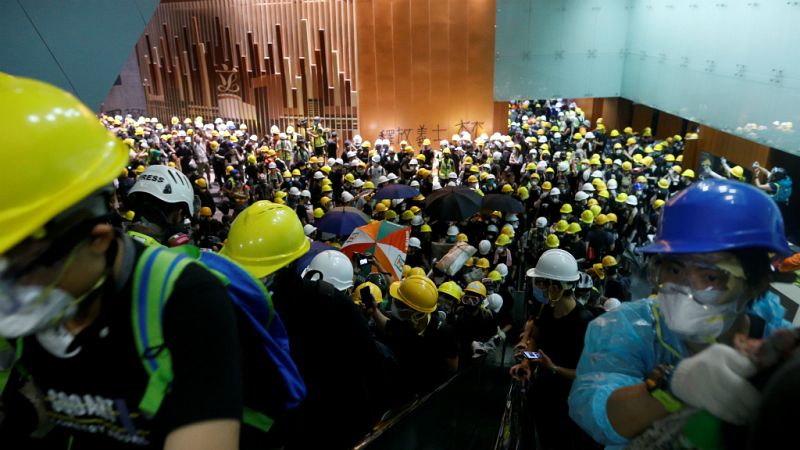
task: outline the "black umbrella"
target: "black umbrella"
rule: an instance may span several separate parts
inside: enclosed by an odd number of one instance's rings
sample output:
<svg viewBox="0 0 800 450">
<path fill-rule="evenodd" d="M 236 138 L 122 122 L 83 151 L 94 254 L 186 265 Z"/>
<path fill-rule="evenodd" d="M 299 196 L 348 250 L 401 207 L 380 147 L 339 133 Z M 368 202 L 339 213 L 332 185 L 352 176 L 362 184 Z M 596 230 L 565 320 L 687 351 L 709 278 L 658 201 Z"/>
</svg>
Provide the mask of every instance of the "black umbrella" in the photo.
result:
<svg viewBox="0 0 800 450">
<path fill-rule="evenodd" d="M 505 213 L 524 213 L 525 211 L 523 204 L 518 199 L 506 194 L 488 194 L 483 197 L 482 204 L 482 210 L 499 211 Z"/>
<path fill-rule="evenodd" d="M 446 187 L 435 191 L 427 197 L 425 201 L 427 214 L 433 218 L 449 221 L 460 221 L 470 217 L 479 212 L 481 207 L 481 196 L 465 186 L 456 186 L 452 187 Z"/>
</svg>

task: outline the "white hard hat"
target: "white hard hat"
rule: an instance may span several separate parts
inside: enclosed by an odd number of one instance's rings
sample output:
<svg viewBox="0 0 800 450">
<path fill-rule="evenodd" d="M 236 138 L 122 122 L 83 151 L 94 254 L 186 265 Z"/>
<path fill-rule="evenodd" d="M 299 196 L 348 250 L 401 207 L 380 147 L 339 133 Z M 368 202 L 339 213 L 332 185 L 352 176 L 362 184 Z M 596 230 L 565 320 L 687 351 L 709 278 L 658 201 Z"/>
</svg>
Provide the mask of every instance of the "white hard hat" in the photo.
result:
<svg viewBox="0 0 800 450">
<path fill-rule="evenodd" d="M 302 190 L 300 196 L 306 198 L 310 198 L 311 196 L 311 194 L 309 190 Z"/>
<path fill-rule="evenodd" d="M 440 144 L 441 147 L 447 147 L 449 144 L 447 140 L 441 140 L 439 144 Z"/>
<path fill-rule="evenodd" d="M 148 194 L 156 199 L 169 204 L 184 204 L 190 216 L 194 214 L 194 193 L 192 184 L 188 178 L 180 171 L 165 165 L 151 165 L 139 176 L 136 182 L 129 191 L 129 195 L 142 194 Z"/>
<path fill-rule="evenodd" d="M 537 164 L 537 170 L 543 171 L 546 170 L 547 166 L 547 162 L 545 161 L 539 161 Z"/>
<path fill-rule="evenodd" d="M 349 159 L 356 157 L 356 155 L 357 155 L 355 151 L 350 151 L 346 153 L 346 157 Z"/>
<path fill-rule="evenodd" d="M 410 184 L 411 187 L 419 187 L 420 185 L 419 181 L 415 180 L 412 180 Z"/>
<path fill-rule="evenodd" d="M 297 187 L 294 186 L 290 188 L 288 194 L 294 196 L 298 196 L 302 193 L 301 192 Z"/>
<path fill-rule="evenodd" d="M 560 249 L 552 249 L 543 253 L 537 262 L 536 267 L 528 270 L 526 274 L 529 277 L 550 279 L 560 281 L 576 281 L 580 278 L 579 275 L 577 263 L 574 257 L 567 251 Z"/>
<path fill-rule="evenodd" d="M 582 187 L 582 191 L 591 192 L 597 191 L 592 183 L 584 183 Z"/>
<path fill-rule="evenodd" d="M 618 185 L 616 179 L 611 178 L 613 179 L 608 180 L 607 184 L 607 188 L 610 190 L 614 190 L 617 189 Z"/>
<path fill-rule="evenodd" d="M 320 180 L 324 178 L 325 177 L 323 173 L 320 171 L 316 171 L 313 176 L 314 179 L 316 180 Z"/>
<path fill-rule="evenodd" d="M 336 162 L 336 159 L 334 158 L 328 158 L 327 163 L 327 165 L 332 167 Z"/>
<path fill-rule="evenodd" d="M 449 176 L 448 177 L 449 179 L 453 179 L 453 180 L 458 178 L 458 175 L 454 172 L 450 172 Z"/>
<path fill-rule="evenodd" d="M 362 137 L 359 135 L 355 135 L 353 138 L 353 140 L 354 144 L 359 145 L 362 143 Z M 377 146 L 377 141 L 376 144 Z"/>
<path fill-rule="evenodd" d="M 364 186 L 365 182 L 359 178 L 360 179 L 356 179 L 353 183 L 353 186 L 357 188 L 360 188 Z"/>
<path fill-rule="evenodd" d="M 496 161 L 500 161 L 502 158 L 502 153 L 500 152 L 494 152 L 493 155 L 493 160 Z M 513 144 L 512 145 L 513 147 Z"/>
<path fill-rule="evenodd" d="M 535 223 L 537 228 L 545 228 L 547 225 L 547 219 L 544 217 L 538 217 Z"/>
<path fill-rule="evenodd" d="M 334 164 L 344 165 L 342 164 L 344 163 L 343 160 L 341 158 L 337 158 L 336 160 L 335 158 Z"/>
<path fill-rule="evenodd" d="M 303 228 L 305 236 L 310 236 L 311 234 L 317 230 L 317 229 L 314 225 L 310 224 L 306 224 Z"/>
<path fill-rule="evenodd" d="M 380 163 L 381 159 L 379 155 L 375 155 L 372 157 L 372 161 L 376 163 Z"/>
<path fill-rule="evenodd" d="M 601 171 L 597 170 L 591 173 L 591 178 L 603 178 L 603 174 Z"/>
<path fill-rule="evenodd" d="M 622 161 L 619 159 L 615 159 L 613 162 L 614 165 L 620 166 L 622 165 Z"/>
<path fill-rule="evenodd" d="M 408 247 L 411 247 L 421 249 L 421 243 L 419 239 L 415 237 L 411 237 L 409 240 Z"/>
<path fill-rule="evenodd" d="M 498 294 L 494 293 L 489 295 L 486 299 L 487 303 L 487 308 L 495 314 L 499 312 L 503 305 L 503 298 Z"/>
<path fill-rule="evenodd" d="M 549 195 L 554 196 L 560 195 L 561 193 L 560 189 L 556 187 L 555 187 L 551 189 Z"/>
<path fill-rule="evenodd" d="M 275 162 L 271 162 L 268 164 L 268 168 L 270 169 L 274 169 L 278 167 L 277 166 Z"/>
<path fill-rule="evenodd" d="M 595 138 L 595 134 L 594 136 L 593 132 L 590 131 L 586 133 L 585 138 L 588 139 L 593 139 Z"/>
<path fill-rule="evenodd" d="M 586 192 L 582 191 L 578 191 L 575 195 L 574 199 L 578 202 L 586 200 L 590 197 L 589 196 Z"/>
<path fill-rule="evenodd" d="M 331 284 L 339 291 L 345 291 L 353 286 L 353 265 L 345 254 L 336 250 L 326 250 L 316 255 L 311 261 L 308 267 L 303 271 L 302 276 L 304 276 L 313 269 L 322 273 L 322 280 Z"/>
<path fill-rule="evenodd" d="M 250 135 L 249 139 L 254 142 L 256 142 L 258 139 L 256 135 Z"/>
<path fill-rule="evenodd" d="M 499 231 L 496 225 L 492 224 L 491 224 L 487 226 L 487 233 L 498 233 Z"/>
<path fill-rule="evenodd" d="M 288 139 L 288 138 L 287 134 L 282 132 L 282 133 L 279 134 L 279 139 L 286 140 L 284 139 Z"/>
<path fill-rule="evenodd" d="M 382 184 L 388 182 L 388 178 L 386 176 L 382 175 L 378 177 L 378 184 Z"/>
<path fill-rule="evenodd" d="M 634 195 L 629 195 L 627 198 L 625 203 L 628 205 L 635 206 L 639 205 L 638 204 L 638 200 L 636 196 Z"/>
<path fill-rule="evenodd" d="M 394 173 L 389 173 L 387 177 L 387 180 L 392 181 L 397 179 L 399 177 Z"/>
<path fill-rule="evenodd" d="M 503 263 L 499 263 L 496 267 L 495 270 L 500 273 L 501 276 L 505 278 L 508 274 L 509 271 L 507 265 Z"/>
<path fill-rule="evenodd" d="M 603 303 L 603 308 L 605 311 L 609 311 L 617 308 L 622 305 L 619 299 L 611 297 L 613 298 L 609 298 Z"/>
<path fill-rule="evenodd" d="M 561 172 L 565 172 L 567 171 L 569 167 L 567 162 L 563 161 L 560 161 L 557 166 L 557 170 Z"/>
<path fill-rule="evenodd" d="M 478 245 L 478 249 L 480 254 L 485 256 L 486 255 L 490 252 L 491 248 L 491 243 L 487 240 L 481 240 Z"/>
<path fill-rule="evenodd" d="M 346 203 L 352 201 L 354 198 L 354 196 L 350 193 L 346 191 L 344 191 L 343 193 L 342 191 L 341 198 L 344 203 Z"/>
<path fill-rule="evenodd" d="M 411 159 L 409 163 L 410 166 L 414 166 L 418 165 L 418 160 L 416 159 Z"/>
<path fill-rule="evenodd" d="M 440 183 L 438 182 L 434 182 L 432 186 L 432 191 L 436 191 L 441 189 L 442 187 Z"/>
<path fill-rule="evenodd" d="M 452 226 L 448 227 L 447 232 L 446 234 L 449 236 L 457 236 L 459 233 L 459 228 L 454 225 L 450 225 Z"/>
<path fill-rule="evenodd" d="M 411 223 L 411 225 L 414 226 L 421 226 L 424 222 L 424 220 L 422 216 L 420 215 L 416 215 L 412 218 Z"/>
<path fill-rule="evenodd" d="M 543 136 L 539 136 L 538 141 L 540 143 L 547 143 L 548 141 L 547 137 Z"/>
<path fill-rule="evenodd" d="M 553 137 L 556 139 L 558 139 L 562 137 L 561 133 L 559 132 L 555 132 L 557 133 L 554 133 Z"/>
</svg>

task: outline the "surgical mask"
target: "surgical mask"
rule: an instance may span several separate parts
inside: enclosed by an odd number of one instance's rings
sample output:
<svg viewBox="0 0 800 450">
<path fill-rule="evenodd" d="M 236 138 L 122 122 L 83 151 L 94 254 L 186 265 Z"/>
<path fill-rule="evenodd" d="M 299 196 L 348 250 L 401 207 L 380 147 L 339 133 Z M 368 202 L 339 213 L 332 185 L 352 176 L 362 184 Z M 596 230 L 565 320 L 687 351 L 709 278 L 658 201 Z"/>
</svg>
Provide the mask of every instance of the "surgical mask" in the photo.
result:
<svg viewBox="0 0 800 450">
<path fill-rule="evenodd" d="M 724 292 L 716 290 L 694 290 L 689 287 L 667 282 L 660 287 L 656 302 L 663 315 L 667 328 L 685 340 L 700 343 L 710 343 L 730 328 L 739 313 L 737 300 L 722 304 L 715 304 Z"/>
<path fill-rule="evenodd" d="M 398 320 L 409 322 L 420 335 L 423 333 L 430 320 L 430 316 L 429 314 L 405 308 L 402 309 L 397 306 L 398 300 L 393 299 L 390 311 L 392 316 Z"/>
<path fill-rule="evenodd" d="M 544 292 L 541 288 L 534 286 L 532 289 L 532 294 L 534 299 L 538 302 L 543 304 L 547 304 L 548 302 L 547 298 Z"/>
<path fill-rule="evenodd" d="M 69 351 L 69 347 L 73 342 L 75 338 L 63 325 L 59 325 L 41 331 L 36 334 L 37 340 L 42 347 L 54 356 L 63 359 L 70 358 L 76 355 L 81 351 L 81 346 Z"/>
</svg>

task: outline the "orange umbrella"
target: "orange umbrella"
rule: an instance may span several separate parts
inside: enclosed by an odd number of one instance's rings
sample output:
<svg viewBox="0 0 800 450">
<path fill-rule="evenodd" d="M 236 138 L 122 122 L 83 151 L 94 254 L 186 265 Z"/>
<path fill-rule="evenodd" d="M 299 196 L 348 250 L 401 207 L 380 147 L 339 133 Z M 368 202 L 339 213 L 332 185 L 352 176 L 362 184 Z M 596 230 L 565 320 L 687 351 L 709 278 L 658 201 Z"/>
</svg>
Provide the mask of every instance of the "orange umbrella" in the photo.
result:
<svg viewBox="0 0 800 450">
<path fill-rule="evenodd" d="M 395 281 L 400 280 L 405 262 L 410 236 L 410 228 L 401 226 L 387 221 L 381 221 L 372 223 L 356 228 L 343 245 L 341 251 L 352 258 L 354 253 L 368 254 L 373 255 L 376 261 L 383 269 L 391 274 Z"/>
</svg>

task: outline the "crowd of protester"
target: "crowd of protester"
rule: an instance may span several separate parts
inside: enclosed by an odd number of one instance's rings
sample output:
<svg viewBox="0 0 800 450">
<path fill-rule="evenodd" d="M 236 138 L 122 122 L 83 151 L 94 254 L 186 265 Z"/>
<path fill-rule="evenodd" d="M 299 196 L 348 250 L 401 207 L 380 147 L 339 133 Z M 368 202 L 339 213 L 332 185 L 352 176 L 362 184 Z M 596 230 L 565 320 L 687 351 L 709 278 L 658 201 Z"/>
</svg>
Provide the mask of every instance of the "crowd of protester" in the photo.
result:
<svg viewBox="0 0 800 450">
<path fill-rule="evenodd" d="M 295 366 L 305 390 L 296 407 L 271 413 L 274 424 L 264 438 L 242 426 L 242 448 L 350 448 L 388 413 L 429 392 L 466 367 L 509 342 L 519 362 L 510 370 L 514 379 L 531 384 L 534 423 L 541 448 L 587 448 L 619 444 L 641 432 L 643 425 L 625 436 L 594 395 L 592 381 L 581 379 L 583 366 L 596 365 L 616 339 L 602 333 L 619 333 L 619 345 L 632 345 L 626 334 L 635 320 L 610 332 L 607 325 L 637 304 L 636 282 L 655 295 L 659 284 L 646 287 L 647 263 L 638 248 L 659 241 L 661 211 L 699 182 L 742 178 L 742 167 L 725 167 L 724 175 L 714 173 L 704 161 L 698 170 L 683 167 L 684 136 L 655 137 L 650 129 L 607 129 L 602 118 L 591 121 L 576 105 L 565 100 L 533 100 L 511 104 L 508 134 L 472 136 L 465 131 L 435 143 L 426 138 L 419 147 L 378 137 L 372 142 L 357 135 L 342 142 L 319 117 L 262 135 L 251 134 L 246 125 L 223 119 L 101 116 L 100 123 L 125 145 L 124 169 L 113 176 L 110 222 L 119 235 L 94 221 L 92 246 L 104 235 L 114 252 L 96 251 L 113 266 L 72 297 L 104 296 L 133 282 L 118 278 L 118 271 L 133 267 L 124 254 L 149 255 L 145 248 L 195 246 L 235 262 L 267 292 L 287 337 L 290 370 Z M 159 413 L 168 416 L 138 441 L 110 426 L 88 432 L 65 418 L 47 439 L 119 445 L 173 439 L 182 425 L 230 415 L 243 399 L 208 387 L 241 376 L 245 398 L 271 388 L 247 382 L 259 368 L 254 362 L 231 363 L 230 348 L 252 351 L 242 330 L 243 313 L 218 307 L 193 307 L 180 297 L 227 295 L 211 273 L 184 271 L 175 282 L 164 318 L 164 334 L 173 359 L 176 395 L 186 404 L 171 403 L 169 395 Z M 340 251 L 348 236 L 317 229 L 317 224 L 338 207 L 352 207 L 374 222 L 390 222 L 410 229 L 402 273 L 396 277 L 367 254 L 372 271 Z M 425 201 L 439 189 L 462 186 L 482 197 L 496 193 L 518 201 L 522 213 L 487 209 L 458 220 L 443 220 Z M 36 336 L 38 343 L 25 343 L 31 371 L 57 367 L 74 356 L 88 357 L 90 341 L 44 335 L 45 327 L 33 326 L 5 337 Z M 786 199 L 785 172 L 763 170 L 755 184 L 781 202 Z M 196 339 L 199 360 L 218 359 L 204 367 L 178 337 L 173 349 L 169 340 L 176 331 L 212 335 Z M 403 199 L 374 199 L 376 192 L 395 183 L 418 189 L 418 195 Z M 759 298 L 772 315 L 764 319 L 767 329 L 783 320 L 777 301 L 761 289 L 748 299 Z M 459 270 L 447 272 L 437 263 L 454 248 L 472 248 Z M 524 300 L 527 320 L 521 329 L 511 316 L 516 297 Z M 190 370 L 212 374 L 197 377 L 198 391 L 177 382 Z M 102 312 L 80 308 L 78 316 L 116 320 Z M 0 428 L 5 433 L 34 430 L 28 425 L 9 427 L 7 419 Z M 86 393 L 73 386 L 44 391 L 51 398 L 60 391 Z M 326 248 L 311 258 L 302 257 L 319 243 Z M 670 340 L 681 354 L 690 350 Z M 207 403 L 192 399 L 207 394 Z M 137 265 L 133 283 L 141 280 Z M 609 375 L 607 387 L 619 381 Z"/>
</svg>

